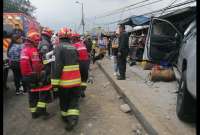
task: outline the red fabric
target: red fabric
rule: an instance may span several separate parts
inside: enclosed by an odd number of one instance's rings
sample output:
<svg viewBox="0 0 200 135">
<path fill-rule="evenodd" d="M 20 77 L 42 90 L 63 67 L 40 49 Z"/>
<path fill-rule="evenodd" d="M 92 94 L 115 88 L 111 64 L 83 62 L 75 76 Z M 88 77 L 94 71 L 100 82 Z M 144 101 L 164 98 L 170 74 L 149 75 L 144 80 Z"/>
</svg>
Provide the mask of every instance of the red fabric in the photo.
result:
<svg viewBox="0 0 200 135">
<path fill-rule="evenodd" d="M 36 88 L 31 89 L 31 92 L 35 92 L 44 91 L 48 91 L 52 90 L 52 85 L 51 84 L 49 85 L 43 86 Z"/>
<path fill-rule="evenodd" d="M 66 71 L 62 72 L 61 79 L 62 80 L 71 80 L 75 79 L 80 78 L 80 71 L 78 70 L 74 71 Z"/>
<path fill-rule="evenodd" d="M 72 44 L 77 50 L 79 54 L 79 59 L 80 61 L 89 60 L 89 58 L 88 54 L 87 49 L 83 43 L 84 42 L 78 42 L 74 44 Z"/>
<path fill-rule="evenodd" d="M 21 52 L 20 61 L 20 66 L 21 72 L 23 76 L 31 75 L 33 73 L 31 72 L 35 72 L 38 73 L 42 71 L 43 65 L 39 57 L 39 54 L 37 48 L 32 45 L 29 43 L 25 43 L 25 45 Z"/>
</svg>

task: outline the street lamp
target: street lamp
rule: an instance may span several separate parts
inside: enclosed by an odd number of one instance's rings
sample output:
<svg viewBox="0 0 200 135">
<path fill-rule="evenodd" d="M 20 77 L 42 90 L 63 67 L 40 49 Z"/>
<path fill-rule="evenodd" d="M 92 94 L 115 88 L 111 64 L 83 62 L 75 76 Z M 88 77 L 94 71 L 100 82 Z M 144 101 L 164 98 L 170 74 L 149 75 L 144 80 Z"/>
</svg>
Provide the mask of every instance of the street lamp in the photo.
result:
<svg viewBox="0 0 200 135">
<path fill-rule="evenodd" d="M 83 4 L 84 3 L 77 1 L 74 3 L 81 4 L 82 8 L 82 16 L 81 23 L 83 27 L 83 36 L 84 34 L 84 25 L 85 27 L 84 18 L 83 8 Z"/>
</svg>

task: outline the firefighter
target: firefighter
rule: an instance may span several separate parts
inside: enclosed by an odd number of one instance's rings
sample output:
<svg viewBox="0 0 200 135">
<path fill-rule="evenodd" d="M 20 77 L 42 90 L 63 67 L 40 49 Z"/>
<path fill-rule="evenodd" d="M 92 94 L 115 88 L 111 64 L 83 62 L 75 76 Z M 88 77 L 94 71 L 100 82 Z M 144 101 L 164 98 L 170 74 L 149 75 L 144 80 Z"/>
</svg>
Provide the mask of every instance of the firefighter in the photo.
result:
<svg viewBox="0 0 200 135">
<path fill-rule="evenodd" d="M 80 88 L 81 80 L 78 58 L 78 53 L 75 47 L 72 46 L 70 42 L 71 35 L 70 30 L 66 28 L 62 28 L 58 33 L 59 41 L 59 45 L 55 47 L 54 52 L 55 61 L 53 65 L 52 66 L 52 76 L 51 83 L 53 87 L 58 88 L 59 88 L 59 98 L 60 102 L 61 116 L 65 122 L 66 124 L 66 130 L 70 131 L 71 130 L 77 125 L 79 117 L 80 112 L 79 111 L 79 100 L 81 92 Z"/>
<path fill-rule="evenodd" d="M 42 30 L 41 34 L 42 38 L 42 40 L 38 46 L 38 49 L 39 53 L 44 65 L 45 77 L 44 79 L 43 77 L 43 85 L 46 86 L 50 84 L 51 84 L 50 76 L 51 72 L 51 62 L 50 64 L 46 58 L 46 54 L 51 51 L 53 50 L 53 46 L 51 42 L 51 38 L 53 34 L 53 32 L 50 28 L 46 27 L 45 26 Z M 51 96 L 51 92 L 49 91 L 42 91 L 41 90 L 40 95 L 43 99 L 46 99 L 46 102 L 50 102 L 52 101 Z M 54 89 L 54 97 L 56 97 L 57 93 L 57 89 Z"/>
<path fill-rule="evenodd" d="M 32 92 L 32 89 L 35 88 L 39 87 L 40 81 L 41 83 L 40 78 L 44 78 L 45 75 L 43 71 L 43 67 L 44 67 L 40 58 L 39 57 L 39 53 L 37 47 L 41 39 L 40 34 L 35 30 L 31 30 L 27 33 L 27 37 L 25 41 L 24 46 L 21 52 L 20 59 L 20 67 L 24 83 L 25 83 L 25 86 L 28 91 L 29 95 L 29 102 L 30 110 L 32 114 L 32 118 L 34 119 L 39 117 L 40 116 L 44 116 L 45 119 L 48 118 L 49 114 L 46 110 L 46 103 L 39 98 L 39 92 Z"/>
<path fill-rule="evenodd" d="M 73 33 L 71 37 L 71 39 L 73 44 L 72 44 L 77 50 L 79 54 L 79 62 L 80 66 L 81 80 L 81 97 L 85 97 L 85 91 L 87 87 L 88 72 L 89 68 L 89 56 L 87 50 L 87 49 L 83 43 L 81 42 L 80 38 L 80 34 L 76 33 Z"/>
</svg>

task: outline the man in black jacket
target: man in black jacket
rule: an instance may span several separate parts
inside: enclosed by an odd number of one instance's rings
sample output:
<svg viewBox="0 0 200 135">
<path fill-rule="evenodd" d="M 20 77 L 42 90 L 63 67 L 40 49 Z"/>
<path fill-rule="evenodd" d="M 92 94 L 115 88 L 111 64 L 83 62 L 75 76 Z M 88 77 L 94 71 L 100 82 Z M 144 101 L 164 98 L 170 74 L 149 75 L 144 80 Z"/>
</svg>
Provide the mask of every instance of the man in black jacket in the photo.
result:
<svg viewBox="0 0 200 135">
<path fill-rule="evenodd" d="M 129 36 L 127 32 L 125 31 L 125 27 L 124 25 L 120 25 L 119 28 L 120 35 L 119 36 L 119 40 L 118 55 L 118 63 L 120 76 L 117 77 L 118 80 L 125 80 L 126 78 L 125 74 L 126 70 L 126 60 L 128 55 L 129 49 L 128 42 L 129 44 Z"/>
</svg>

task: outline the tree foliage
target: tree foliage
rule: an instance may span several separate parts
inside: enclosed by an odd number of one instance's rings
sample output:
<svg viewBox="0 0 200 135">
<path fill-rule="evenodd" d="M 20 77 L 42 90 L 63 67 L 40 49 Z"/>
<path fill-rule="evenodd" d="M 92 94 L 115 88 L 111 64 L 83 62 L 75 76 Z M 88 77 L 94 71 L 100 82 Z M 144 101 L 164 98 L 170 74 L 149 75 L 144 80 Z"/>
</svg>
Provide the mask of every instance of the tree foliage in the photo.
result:
<svg viewBox="0 0 200 135">
<path fill-rule="evenodd" d="M 36 10 L 36 7 L 33 6 L 29 0 L 4 0 L 3 3 L 3 11 L 6 12 L 19 12 L 24 13 L 28 15 L 32 16 L 34 11 Z"/>
</svg>

